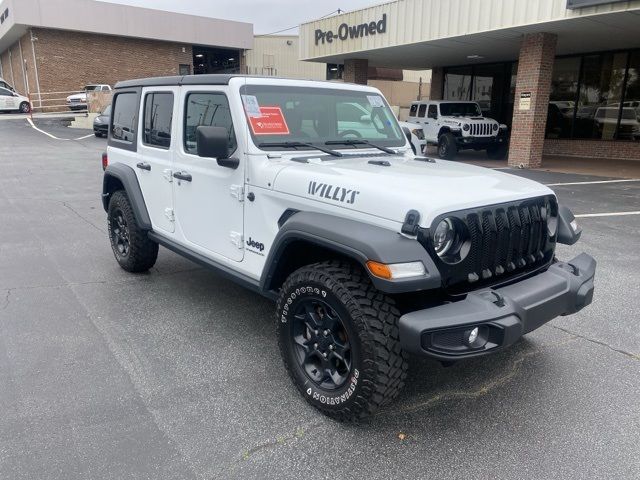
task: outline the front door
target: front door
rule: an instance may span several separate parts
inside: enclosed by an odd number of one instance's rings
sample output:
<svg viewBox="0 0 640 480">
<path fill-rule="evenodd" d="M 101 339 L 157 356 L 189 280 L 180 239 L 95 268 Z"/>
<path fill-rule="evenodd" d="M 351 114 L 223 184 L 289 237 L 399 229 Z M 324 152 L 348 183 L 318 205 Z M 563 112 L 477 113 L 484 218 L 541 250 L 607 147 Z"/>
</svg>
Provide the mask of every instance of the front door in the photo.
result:
<svg viewBox="0 0 640 480">
<path fill-rule="evenodd" d="M 160 87 L 156 89 L 143 89 L 140 105 L 141 131 L 138 151 L 139 155 L 135 168 L 140 186 L 144 196 L 154 230 L 173 233 L 175 229 L 173 205 L 172 178 L 172 147 L 171 142 L 180 142 L 177 138 L 172 138 L 172 131 L 179 122 L 175 118 L 179 91 L 177 87 Z"/>
<path fill-rule="evenodd" d="M 425 137 L 429 139 L 436 139 L 438 134 L 438 124 L 437 120 L 438 116 L 438 110 L 436 104 L 429 104 L 423 127 L 424 131 Z"/>
<path fill-rule="evenodd" d="M 187 243 L 205 250 L 235 261 L 241 261 L 244 255 L 243 234 L 243 202 L 242 187 L 244 183 L 244 160 L 240 156 L 240 165 L 236 169 L 220 166 L 215 159 L 198 157 L 196 145 L 196 127 L 201 126 L 214 126 L 227 128 L 232 156 L 236 157 L 240 155 L 235 133 L 231 110 L 225 88 L 215 89 L 204 87 L 194 87 L 183 91 L 180 123 L 182 130 L 179 141 L 182 143 L 175 148 L 173 173 L 176 222 L 180 227 Z M 240 126 L 240 118 L 235 124 Z"/>
<path fill-rule="evenodd" d="M 19 108 L 17 104 L 16 99 L 11 91 L 5 88 L 0 88 L 0 110 L 15 110 Z"/>
</svg>

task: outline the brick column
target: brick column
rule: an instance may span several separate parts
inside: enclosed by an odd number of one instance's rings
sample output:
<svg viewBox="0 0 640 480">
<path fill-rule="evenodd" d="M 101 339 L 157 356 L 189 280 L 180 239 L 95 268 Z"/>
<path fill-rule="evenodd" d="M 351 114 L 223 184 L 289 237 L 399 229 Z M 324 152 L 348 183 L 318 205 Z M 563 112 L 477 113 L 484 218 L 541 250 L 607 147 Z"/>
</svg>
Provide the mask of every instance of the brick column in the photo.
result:
<svg viewBox="0 0 640 480">
<path fill-rule="evenodd" d="M 556 34 L 542 33 L 525 34 L 522 42 L 520 52 L 515 93 L 514 108 L 508 164 L 516 167 L 522 164 L 526 168 L 536 168 L 541 166 L 548 106 L 551 86 L 552 73 L 555 56 L 557 38 Z M 521 94 L 530 95 L 529 100 L 521 98 Z"/>
<path fill-rule="evenodd" d="M 344 65 L 343 80 L 346 82 L 367 85 L 368 79 L 368 60 L 364 59 L 345 59 Z"/>
<path fill-rule="evenodd" d="M 442 100 L 444 87 L 444 69 L 441 67 L 435 67 L 432 69 L 432 73 L 430 89 L 430 100 Z"/>
</svg>

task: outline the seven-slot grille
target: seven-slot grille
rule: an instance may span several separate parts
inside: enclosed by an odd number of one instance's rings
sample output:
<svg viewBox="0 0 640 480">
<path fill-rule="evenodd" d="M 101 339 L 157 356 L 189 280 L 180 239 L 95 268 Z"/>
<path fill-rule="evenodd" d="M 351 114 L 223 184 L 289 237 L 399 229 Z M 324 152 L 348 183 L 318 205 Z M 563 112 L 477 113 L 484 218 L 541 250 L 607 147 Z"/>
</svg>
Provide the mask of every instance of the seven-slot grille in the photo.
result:
<svg viewBox="0 0 640 480">
<path fill-rule="evenodd" d="M 555 247 L 555 237 L 549 237 L 546 218 L 548 209 L 555 213 L 557 209 L 554 197 L 542 197 L 533 199 L 452 213 L 445 216 L 458 218 L 466 225 L 468 232 L 469 252 L 463 260 L 455 264 L 448 264 L 439 259 L 432 248 L 428 249 L 438 265 L 442 276 L 443 286 L 454 293 L 466 291 L 490 284 L 501 283 L 512 277 L 527 273 L 549 264 L 553 258 Z"/>
<path fill-rule="evenodd" d="M 470 136 L 492 136 L 492 124 L 486 123 L 470 123 Z"/>
</svg>

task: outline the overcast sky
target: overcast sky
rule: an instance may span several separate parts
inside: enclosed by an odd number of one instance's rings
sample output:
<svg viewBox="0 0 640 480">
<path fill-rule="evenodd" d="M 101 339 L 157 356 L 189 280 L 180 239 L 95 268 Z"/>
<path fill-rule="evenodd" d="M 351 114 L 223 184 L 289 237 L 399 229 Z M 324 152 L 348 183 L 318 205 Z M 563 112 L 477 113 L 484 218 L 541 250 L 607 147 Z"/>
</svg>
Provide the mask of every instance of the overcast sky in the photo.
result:
<svg viewBox="0 0 640 480">
<path fill-rule="evenodd" d="M 254 33 L 259 34 L 269 33 L 294 26 L 304 22 L 318 18 L 338 9 L 349 11 L 376 4 L 382 3 L 382 0 L 101 0 L 111 2 L 178 12 L 224 19 L 243 21 L 254 24 Z M 283 33 L 297 33 L 297 28 Z"/>
</svg>

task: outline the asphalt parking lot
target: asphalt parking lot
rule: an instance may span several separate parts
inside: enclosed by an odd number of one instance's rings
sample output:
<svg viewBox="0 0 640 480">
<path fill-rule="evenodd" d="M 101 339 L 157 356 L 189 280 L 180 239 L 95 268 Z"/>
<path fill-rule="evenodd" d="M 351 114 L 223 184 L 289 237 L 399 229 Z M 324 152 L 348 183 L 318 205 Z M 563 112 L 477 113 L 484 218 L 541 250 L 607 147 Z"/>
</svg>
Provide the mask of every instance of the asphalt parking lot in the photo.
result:
<svg viewBox="0 0 640 480">
<path fill-rule="evenodd" d="M 585 250 L 598 260 L 594 304 L 576 315 L 551 321 L 505 352 L 445 368 L 434 362 L 412 358 L 407 386 L 396 403 L 365 425 L 343 425 L 323 417 L 299 396 L 285 372 L 276 346 L 272 303 L 162 248 L 157 264 L 148 275 L 131 275 L 121 270 L 113 259 L 106 233 L 106 218 L 100 202 L 101 177 L 100 156 L 107 141 L 91 137 L 72 141 L 89 133 L 42 120 L 36 124 L 56 139 L 32 129 L 24 119 L 0 118 L 0 479 L 197 478 L 497 478 L 501 479 L 640 478 L 640 255 L 640 215 L 609 215 L 640 210 L 640 182 L 585 183 L 616 179 L 536 171 L 504 170 L 552 185 L 561 200 L 579 215 L 608 214 L 578 218 L 585 231 L 578 245 L 559 248 L 558 256 L 565 260 Z"/>
</svg>

